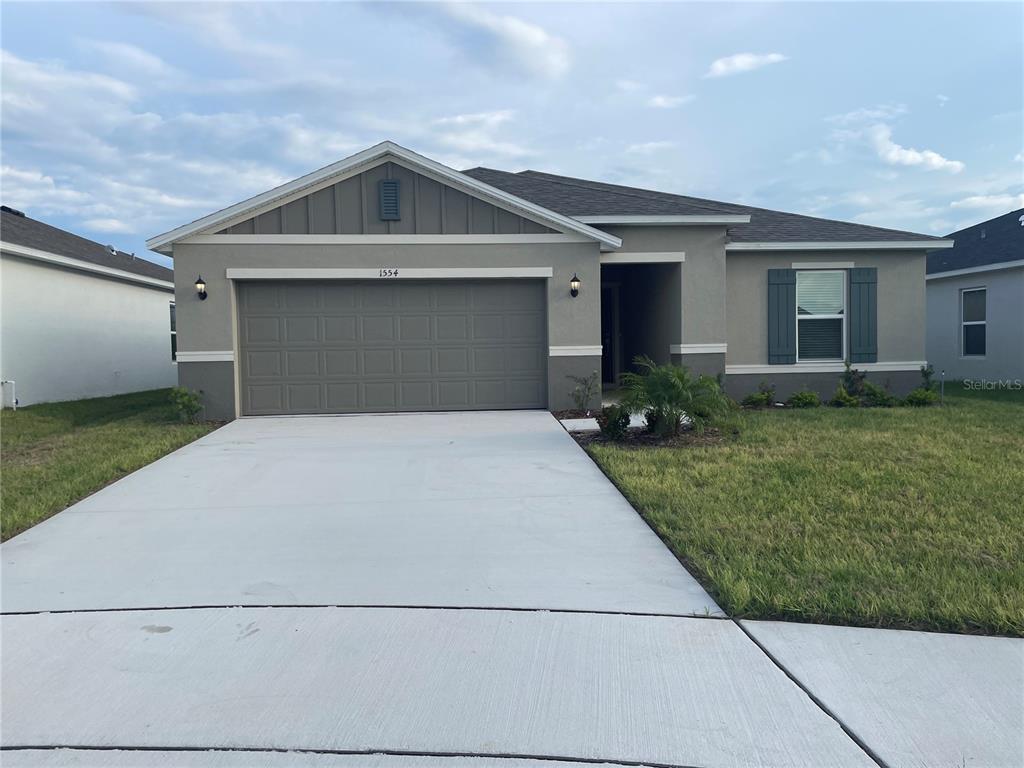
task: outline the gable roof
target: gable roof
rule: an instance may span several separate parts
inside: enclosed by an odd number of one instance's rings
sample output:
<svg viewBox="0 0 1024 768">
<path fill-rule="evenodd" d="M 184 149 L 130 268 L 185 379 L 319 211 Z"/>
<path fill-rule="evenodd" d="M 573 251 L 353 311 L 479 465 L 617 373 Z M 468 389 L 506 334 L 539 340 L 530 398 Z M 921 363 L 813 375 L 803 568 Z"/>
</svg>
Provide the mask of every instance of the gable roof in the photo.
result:
<svg viewBox="0 0 1024 768">
<path fill-rule="evenodd" d="M 168 254 L 173 243 L 192 235 L 216 230 L 229 221 L 254 214 L 265 208 L 281 204 L 287 198 L 302 194 L 329 183 L 333 179 L 389 161 L 398 161 L 419 172 L 434 176 L 445 183 L 499 206 L 538 220 L 556 230 L 575 233 L 596 241 L 609 248 L 617 248 L 621 243 L 620 239 L 568 216 L 464 174 L 389 141 L 384 141 L 368 149 L 263 193 L 172 230 L 147 240 L 147 248 Z"/>
<path fill-rule="evenodd" d="M 749 223 L 732 223 L 729 227 L 730 240 L 735 243 L 790 242 L 904 242 L 941 241 L 933 236 L 854 223 L 820 218 L 754 207 L 544 173 L 530 170 L 517 173 L 508 173 L 486 168 L 475 168 L 463 172 L 570 215 L 592 217 L 604 216 L 613 217 L 626 214 L 652 216 L 749 215 Z"/>
<path fill-rule="evenodd" d="M 11 245 L 77 260 L 109 269 L 116 270 L 170 283 L 173 283 L 173 271 L 160 265 L 118 250 L 111 251 L 109 247 L 58 228 L 9 209 L 4 209 L 0 214 L 0 241 L 4 245 Z"/>
<path fill-rule="evenodd" d="M 952 249 L 930 253 L 927 258 L 927 273 L 932 274 L 951 271 L 970 270 L 979 267 L 1024 260 L 1024 207 L 954 232 L 947 236 L 956 242 Z"/>
</svg>

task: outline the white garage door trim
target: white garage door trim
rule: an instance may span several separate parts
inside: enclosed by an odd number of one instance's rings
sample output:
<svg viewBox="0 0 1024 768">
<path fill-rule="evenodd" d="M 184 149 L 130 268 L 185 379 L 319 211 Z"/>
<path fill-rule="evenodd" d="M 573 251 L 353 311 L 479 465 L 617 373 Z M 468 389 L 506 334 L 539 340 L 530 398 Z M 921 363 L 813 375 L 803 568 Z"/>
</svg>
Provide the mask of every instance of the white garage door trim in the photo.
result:
<svg viewBox="0 0 1024 768">
<path fill-rule="evenodd" d="M 397 267 L 390 263 L 379 267 L 365 268 L 230 268 L 226 270 L 226 278 L 233 280 L 300 280 L 304 279 L 321 280 L 344 279 L 440 279 L 553 278 L 553 267 L 455 268 L 417 268 Z"/>
</svg>

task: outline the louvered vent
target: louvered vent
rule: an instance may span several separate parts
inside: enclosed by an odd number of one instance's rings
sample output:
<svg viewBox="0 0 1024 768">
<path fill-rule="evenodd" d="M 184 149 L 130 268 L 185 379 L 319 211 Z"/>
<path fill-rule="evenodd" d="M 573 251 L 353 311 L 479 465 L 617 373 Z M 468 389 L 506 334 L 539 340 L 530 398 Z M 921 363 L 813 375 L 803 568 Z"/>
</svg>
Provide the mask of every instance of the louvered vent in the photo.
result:
<svg viewBox="0 0 1024 768">
<path fill-rule="evenodd" d="M 382 179 L 379 183 L 379 207 L 380 219 L 384 221 L 395 221 L 400 220 L 400 181 L 397 179 Z"/>
</svg>

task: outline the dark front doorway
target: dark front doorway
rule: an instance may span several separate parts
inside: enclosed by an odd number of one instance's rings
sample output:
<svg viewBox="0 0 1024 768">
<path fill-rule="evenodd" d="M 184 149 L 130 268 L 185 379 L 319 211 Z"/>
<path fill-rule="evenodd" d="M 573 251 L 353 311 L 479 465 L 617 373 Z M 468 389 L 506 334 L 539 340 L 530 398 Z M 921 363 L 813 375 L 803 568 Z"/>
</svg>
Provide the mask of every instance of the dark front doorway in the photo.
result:
<svg viewBox="0 0 1024 768">
<path fill-rule="evenodd" d="M 601 301 L 602 373 L 602 383 L 607 387 L 617 386 L 621 367 L 621 337 L 619 312 L 620 308 L 620 295 L 618 283 L 603 283 L 602 288 Z"/>
</svg>

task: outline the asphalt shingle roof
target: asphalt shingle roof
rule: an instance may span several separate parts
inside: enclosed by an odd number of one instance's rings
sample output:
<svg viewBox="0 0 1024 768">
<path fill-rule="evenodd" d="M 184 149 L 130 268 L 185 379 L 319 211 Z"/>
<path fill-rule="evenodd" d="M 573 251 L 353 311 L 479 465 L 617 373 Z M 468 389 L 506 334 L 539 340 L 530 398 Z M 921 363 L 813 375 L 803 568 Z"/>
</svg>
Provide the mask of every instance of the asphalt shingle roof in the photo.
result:
<svg viewBox="0 0 1024 768">
<path fill-rule="evenodd" d="M 735 242 L 751 242 L 912 241 L 936 239 L 928 235 L 802 215 L 711 200 L 561 176 L 530 170 L 514 173 L 486 168 L 474 168 L 463 172 L 474 178 L 540 205 L 568 216 L 619 215 L 719 215 L 750 214 L 750 224 L 729 225 L 730 239 Z"/>
<path fill-rule="evenodd" d="M 22 246 L 148 277 L 173 282 L 173 271 L 157 264 L 121 251 L 111 252 L 106 246 L 34 219 L 5 210 L 0 212 L 0 241 Z"/>
<path fill-rule="evenodd" d="M 955 247 L 929 253 L 927 259 L 927 273 L 930 274 L 1020 260 L 1024 260 L 1024 208 L 1022 208 L 949 234 L 946 238 L 955 240 Z"/>
</svg>

